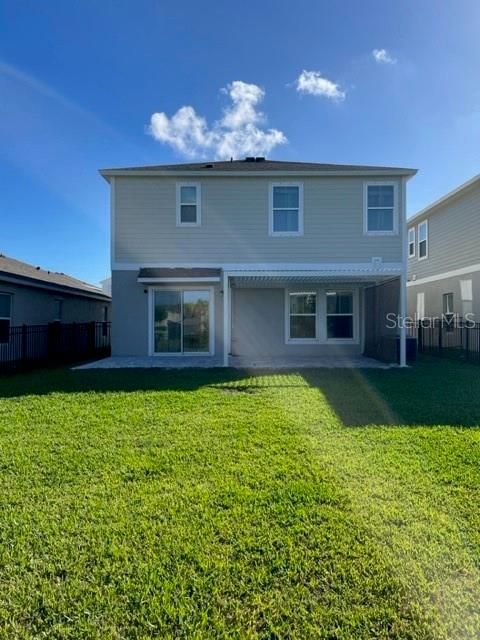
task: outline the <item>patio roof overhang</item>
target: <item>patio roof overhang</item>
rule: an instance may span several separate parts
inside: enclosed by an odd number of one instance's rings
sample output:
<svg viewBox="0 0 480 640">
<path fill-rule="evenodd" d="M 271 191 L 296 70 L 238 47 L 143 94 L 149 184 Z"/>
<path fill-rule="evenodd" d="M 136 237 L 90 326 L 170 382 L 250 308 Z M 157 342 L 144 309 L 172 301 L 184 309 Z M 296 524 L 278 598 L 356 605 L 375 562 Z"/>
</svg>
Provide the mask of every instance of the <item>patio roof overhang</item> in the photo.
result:
<svg viewBox="0 0 480 640">
<path fill-rule="evenodd" d="M 150 284 L 161 283 L 184 283 L 195 282 L 199 283 L 216 282 L 220 282 L 221 273 L 221 269 L 207 268 L 160 268 L 140 268 L 137 281 L 140 283 Z"/>
<path fill-rule="evenodd" d="M 331 286 L 335 284 L 369 285 L 387 281 L 402 276 L 402 266 L 397 264 L 379 266 L 370 264 L 360 265 L 338 265 L 326 265 L 316 269 L 293 269 L 245 270 L 241 271 L 231 270 L 227 274 L 233 287 L 264 287 L 281 286 L 299 283 L 310 283 Z"/>
<path fill-rule="evenodd" d="M 239 288 L 271 288 L 288 286 L 298 284 L 307 284 L 327 286 L 331 287 L 336 285 L 347 286 L 370 286 L 400 277 L 400 274 L 381 275 L 355 276 L 357 277 L 347 276 L 303 275 L 296 274 L 294 275 L 276 275 L 262 276 L 258 275 L 252 276 L 231 276 L 230 282 L 232 287 Z"/>
</svg>

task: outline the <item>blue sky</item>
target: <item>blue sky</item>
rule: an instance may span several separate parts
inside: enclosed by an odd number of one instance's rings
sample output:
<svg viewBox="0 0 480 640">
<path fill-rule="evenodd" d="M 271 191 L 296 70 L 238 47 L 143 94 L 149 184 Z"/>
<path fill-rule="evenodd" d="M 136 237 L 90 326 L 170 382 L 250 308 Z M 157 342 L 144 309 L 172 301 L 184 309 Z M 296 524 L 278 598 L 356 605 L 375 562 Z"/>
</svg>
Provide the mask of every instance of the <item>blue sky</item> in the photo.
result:
<svg viewBox="0 0 480 640">
<path fill-rule="evenodd" d="M 250 149 L 254 135 L 271 158 L 416 167 L 420 173 L 410 182 L 408 210 L 412 213 L 480 171 L 480 3 L 476 0 L 379 2 L 346 0 L 339 2 L 266 0 L 238 2 L 179 2 L 147 0 L 115 0 L 68 2 L 61 0 L 0 0 L 0 127 L 1 223 L 0 252 L 97 283 L 109 270 L 108 187 L 96 171 L 101 167 L 182 161 L 193 155 L 206 157 Z M 154 117 L 156 138 L 147 130 L 153 114 L 164 114 Z M 194 124 L 197 138 L 186 135 Z"/>
</svg>

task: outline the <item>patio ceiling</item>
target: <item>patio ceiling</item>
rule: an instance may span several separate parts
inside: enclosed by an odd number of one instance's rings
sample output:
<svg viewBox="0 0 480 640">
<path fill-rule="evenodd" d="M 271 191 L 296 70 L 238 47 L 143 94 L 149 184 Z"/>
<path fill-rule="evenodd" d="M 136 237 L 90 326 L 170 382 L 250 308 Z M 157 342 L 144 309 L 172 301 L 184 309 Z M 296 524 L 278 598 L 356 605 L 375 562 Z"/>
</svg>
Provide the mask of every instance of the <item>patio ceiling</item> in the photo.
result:
<svg viewBox="0 0 480 640">
<path fill-rule="evenodd" d="M 337 285 L 346 286 L 368 286 L 398 278 L 400 276 L 384 275 L 374 275 L 345 276 L 299 275 L 271 275 L 233 276 L 231 279 L 231 286 L 237 288 L 268 288 L 283 287 L 297 284 L 308 284 L 326 286 L 332 287 Z"/>
</svg>

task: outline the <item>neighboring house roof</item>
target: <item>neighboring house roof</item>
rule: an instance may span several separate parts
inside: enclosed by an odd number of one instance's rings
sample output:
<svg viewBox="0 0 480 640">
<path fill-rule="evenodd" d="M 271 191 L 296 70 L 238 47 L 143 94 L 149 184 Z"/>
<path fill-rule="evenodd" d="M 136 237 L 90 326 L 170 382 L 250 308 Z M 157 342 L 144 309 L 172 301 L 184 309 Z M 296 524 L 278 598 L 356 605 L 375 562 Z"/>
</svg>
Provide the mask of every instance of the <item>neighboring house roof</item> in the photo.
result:
<svg viewBox="0 0 480 640">
<path fill-rule="evenodd" d="M 12 282 L 13 281 L 26 285 L 52 289 L 78 295 L 88 296 L 110 300 L 110 297 L 105 294 L 100 288 L 62 273 L 45 270 L 7 256 L 0 254 L 0 280 Z"/>
<path fill-rule="evenodd" d="M 415 169 L 407 168 L 361 165 L 337 164 L 329 164 L 309 162 L 279 161 L 262 158 L 247 158 L 242 160 L 220 161 L 208 161 L 196 163 L 171 164 L 104 169 L 100 170 L 101 175 L 107 179 L 112 176 L 137 174 L 152 175 L 163 175 L 189 173 L 202 175 L 215 174 L 254 174 L 287 173 L 296 174 L 345 175 L 380 174 L 413 176 L 417 173 Z"/>
<path fill-rule="evenodd" d="M 417 221 L 417 220 L 434 212 L 438 207 L 447 203 L 456 197 L 461 195 L 472 187 L 480 183 L 480 173 L 460 185 L 435 201 L 412 216 L 407 219 L 407 225 Z"/>
</svg>

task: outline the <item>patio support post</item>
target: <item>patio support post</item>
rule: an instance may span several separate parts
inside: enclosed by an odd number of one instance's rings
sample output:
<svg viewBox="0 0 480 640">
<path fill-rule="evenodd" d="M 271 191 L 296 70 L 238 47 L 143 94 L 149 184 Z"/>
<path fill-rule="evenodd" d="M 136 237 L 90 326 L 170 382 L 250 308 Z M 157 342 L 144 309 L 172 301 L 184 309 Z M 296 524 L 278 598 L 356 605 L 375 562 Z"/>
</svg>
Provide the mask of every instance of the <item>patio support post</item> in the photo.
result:
<svg viewBox="0 0 480 640">
<path fill-rule="evenodd" d="M 400 307 L 399 311 L 400 319 L 400 367 L 407 367 L 406 346 L 407 331 L 406 327 L 407 305 L 407 266 L 408 262 L 407 251 L 407 233 L 406 210 L 406 179 L 404 176 L 401 181 L 401 192 L 402 196 L 401 209 L 401 230 L 402 252 L 402 271 L 400 279 Z"/>
<path fill-rule="evenodd" d="M 400 279 L 400 323 L 400 367 L 407 367 L 406 356 L 406 339 L 407 335 L 406 324 L 406 278 L 404 272 Z"/>
<path fill-rule="evenodd" d="M 227 367 L 229 363 L 230 342 L 231 328 L 231 319 L 230 286 L 228 272 L 224 271 L 223 274 L 223 366 Z"/>
</svg>

